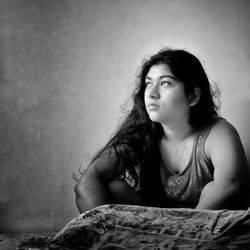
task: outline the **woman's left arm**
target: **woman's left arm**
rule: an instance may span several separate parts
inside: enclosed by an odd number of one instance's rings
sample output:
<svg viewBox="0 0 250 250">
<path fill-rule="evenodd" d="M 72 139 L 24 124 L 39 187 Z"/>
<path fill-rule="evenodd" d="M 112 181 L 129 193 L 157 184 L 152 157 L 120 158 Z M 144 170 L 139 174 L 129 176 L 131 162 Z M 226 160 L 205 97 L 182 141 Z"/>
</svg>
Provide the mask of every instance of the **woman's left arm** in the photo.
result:
<svg viewBox="0 0 250 250">
<path fill-rule="evenodd" d="M 245 202 L 248 200 L 248 172 L 246 156 L 238 133 L 234 127 L 231 124 L 224 120 L 220 120 L 212 129 L 207 139 L 205 146 L 205 151 L 207 155 L 211 160 L 214 167 L 214 179 L 205 186 L 202 191 L 199 202 L 196 208 L 199 209 L 246 209 L 249 204 Z"/>
</svg>

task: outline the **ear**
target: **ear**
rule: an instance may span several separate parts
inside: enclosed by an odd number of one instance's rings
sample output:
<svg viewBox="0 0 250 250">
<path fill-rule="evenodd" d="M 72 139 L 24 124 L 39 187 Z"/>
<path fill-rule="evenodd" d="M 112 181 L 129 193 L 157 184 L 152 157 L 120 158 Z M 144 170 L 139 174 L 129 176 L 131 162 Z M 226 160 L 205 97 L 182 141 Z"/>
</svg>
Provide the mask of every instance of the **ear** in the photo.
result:
<svg viewBox="0 0 250 250">
<path fill-rule="evenodd" d="M 196 87 L 193 92 L 193 93 L 190 94 L 188 98 L 188 105 L 191 107 L 196 105 L 200 99 L 201 93 L 201 92 L 200 88 Z"/>
</svg>

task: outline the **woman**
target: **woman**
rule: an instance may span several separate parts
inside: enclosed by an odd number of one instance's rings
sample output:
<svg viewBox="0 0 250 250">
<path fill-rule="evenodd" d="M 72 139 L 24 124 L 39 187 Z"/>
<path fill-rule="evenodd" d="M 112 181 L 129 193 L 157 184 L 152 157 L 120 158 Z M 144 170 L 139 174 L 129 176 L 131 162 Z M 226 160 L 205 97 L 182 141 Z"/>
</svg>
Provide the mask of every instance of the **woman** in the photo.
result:
<svg viewBox="0 0 250 250">
<path fill-rule="evenodd" d="M 105 146 L 94 158 L 87 169 L 82 174 L 75 187 L 77 208 L 81 212 L 103 204 L 112 203 L 135 204 L 140 205 L 166 207 L 182 207 L 202 209 L 246 209 L 247 171 L 246 158 L 242 144 L 236 129 L 228 122 L 216 114 L 217 107 L 214 103 L 208 78 L 200 62 L 195 56 L 184 50 L 163 49 L 143 63 L 133 98 L 134 104 L 132 109 L 120 127 L 111 139 Z"/>
</svg>

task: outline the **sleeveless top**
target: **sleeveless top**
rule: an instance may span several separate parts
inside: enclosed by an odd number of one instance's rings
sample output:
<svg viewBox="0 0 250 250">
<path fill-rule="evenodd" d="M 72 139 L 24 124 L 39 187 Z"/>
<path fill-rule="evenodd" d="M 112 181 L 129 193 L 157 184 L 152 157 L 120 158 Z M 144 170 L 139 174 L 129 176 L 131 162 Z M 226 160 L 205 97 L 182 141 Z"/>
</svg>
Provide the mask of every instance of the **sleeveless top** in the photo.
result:
<svg viewBox="0 0 250 250">
<path fill-rule="evenodd" d="M 189 163 L 181 173 L 175 174 L 170 171 L 165 167 L 161 167 L 163 163 L 159 154 L 159 161 L 153 157 L 149 164 L 146 177 L 142 179 L 141 172 L 142 172 L 140 166 L 134 168 L 139 181 L 137 184 L 134 178 L 127 167 L 117 179 L 120 179 L 124 181 L 137 192 L 143 199 L 147 205 L 160 207 L 187 208 L 195 208 L 198 203 L 202 191 L 205 185 L 213 180 L 214 168 L 212 163 L 205 153 L 205 142 L 212 128 L 219 120 L 224 118 L 215 116 L 208 125 L 197 131 L 197 132 Z M 144 185 L 140 185 L 143 179 L 145 179 Z"/>
<path fill-rule="evenodd" d="M 210 159 L 206 156 L 205 151 L 205 143 L 208 136 L 212 128 L 217 122 L 218 120 L 224 118 L 216 117 L 209 125 L 202 130 L 197 132 L 190 160 L 187 166 L 182 172 L 178 174 L 174 174 L 167 169 L 166 167 L 162 168 L 162 160 L 161 162 L 160 173 L 163 190 L 164 188 L 166 207 L 181 207 L 194 208 L 198 204 L 201 193 L 204 186 L 209 182 L 213 180 L 214 167 Z"/>
</svg>

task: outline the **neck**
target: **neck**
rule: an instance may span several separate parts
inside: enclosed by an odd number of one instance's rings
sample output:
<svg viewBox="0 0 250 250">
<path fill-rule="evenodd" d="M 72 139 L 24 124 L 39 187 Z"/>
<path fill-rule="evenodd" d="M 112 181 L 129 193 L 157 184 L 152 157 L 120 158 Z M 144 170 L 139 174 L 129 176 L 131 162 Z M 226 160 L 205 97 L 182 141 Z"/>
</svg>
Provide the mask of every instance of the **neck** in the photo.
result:
<svg viewBox="0 0 250 250">
<path fill-rule="evenodd" d="M 194 130 L 190 124 L 189 125 L 188 121 L 181 121 L 183 122 L 178 121 L 171 124 L 162 124 L 162 125 L 164 132 L 165 139 L 166 139 L 169 141 L 180 141 L 184 140 L 190 136 L 193 135 L 194 131 Z"/>
</svg>

